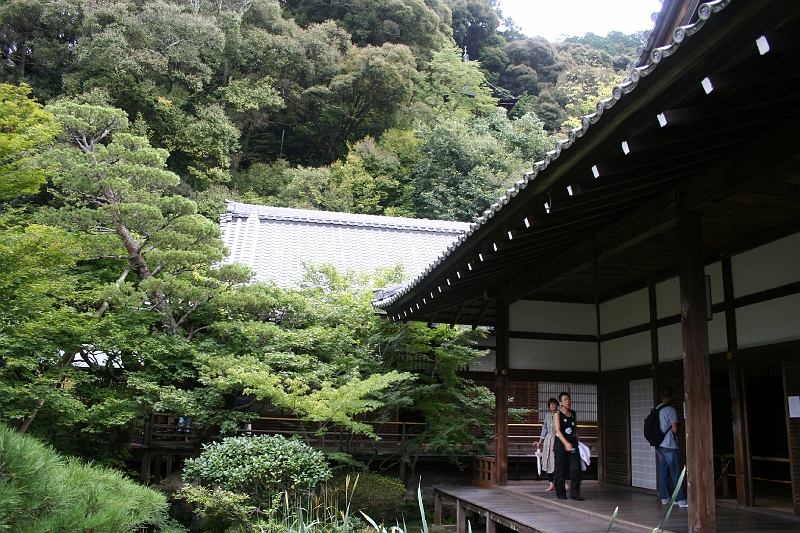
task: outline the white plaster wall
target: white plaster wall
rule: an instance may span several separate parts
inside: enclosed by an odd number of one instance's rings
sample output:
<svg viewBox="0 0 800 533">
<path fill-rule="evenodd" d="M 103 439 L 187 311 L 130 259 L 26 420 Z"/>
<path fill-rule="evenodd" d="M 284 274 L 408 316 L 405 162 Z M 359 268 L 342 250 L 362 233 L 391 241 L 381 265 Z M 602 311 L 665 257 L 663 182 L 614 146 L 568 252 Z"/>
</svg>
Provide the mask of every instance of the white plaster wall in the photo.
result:
<svg viewBox="0 0 800 533">
<path fill-rule="evenodd" d="M 743 348 L 800 339 L 800 293 L 736 309 L 737 337 L 739 348 Z"/>
<path fill-rule="evenodd" d="M 683 353 L 681 323 L 663 327 L 658 329 L 659 352 L 659 362 L 664 362 L 676 360 L 683 358 Z"/>
<path fill-rule="evenodd" d="M 509 360 L 510 368 L 517 369 L 557 370 L 580 371 L 598 371 L 597 358 L 597 348 L 595 343 L 562 341 L 549 341 L 525 339 L 509 339 Z"/>
<path fill-rule="evenodd" d="M 731 258 L 735 297 L 739 297 L 795 282 L 800 281 L 800 232 L 793 235 L 735 256 Z"/>
<path fill-rule="evenodd" d="M 657 316 L 659 319 L 675 315 L 680 313 L 680 286 L 678 277 L 674 277 L 660 283 L 656 284 Z"/>
<path fill-rule="evenodd" d="M 722 270 L 721 261 L 705 266 L 705 274 L 710 276 L 711 286 L 712 304 L 720 303 L 724 302 L 724 291 L 722 277 Z"/>
<path fill-rule="evenodd" d="M 680 288 L 679 277 L 676 276 L 656 285 L 657 315 L 659 319 L 680 314 Z M 712 304 L 720 303 L 724 302 L 724 291 L 723 287 L 721 262 L 716 262 L 705 267 L 705 274 L 710 276 L 711 284 Z"/>
<path fill-rule="evenodd" d="M 727 351 L 727 332 L 725 322 L 725 313 L 723 312 L 713 314 L 713 320 L 708 322 L 709 353 L 718 353 Z"/>
<path fill-rule="evenodd" d="M 631 471 L 632 486 L 650 489 L 656 489 L 656 467 L 655 452 L 643 435 L 643 427 L 645 419 L 653 406 L 653 378 L 648 378 L 629 382 L 631 442 Z"/>
<path fill-rule="evenodd" d="M 649 300 L 647 288 L 600 304 L 600 313 L 601 331 L 603 334 L 616 331 L 649 322 Z"/>
<path fill-rule="evenodd" d="M 650 332 L 644 332 L 603 342 L 601 346 L 602 362 L 602 371 L 605 371 L 648 364 L 652 362 L 650 343 Z"/>
<path fill-rule="evenodd" d="M 596 316 L 594 304 L 580 304 L 522 300 L 511 304 L 509 311 L 509 330 L 516 331 L 596 335 Z"/>
<path fill-rule="evenodd" d="M 658 329 L 659 353 L 659 362 L 665 362 L 682 359 L 683 355 L 682 334 L 681 323 L 666 326 Z M 727 351 L 727 338 L 725 322 L 725 313 L 721 312 L 713 315 L 713 320 L 708 322 L 709 353 L 717 353 Z"/>
</svg>

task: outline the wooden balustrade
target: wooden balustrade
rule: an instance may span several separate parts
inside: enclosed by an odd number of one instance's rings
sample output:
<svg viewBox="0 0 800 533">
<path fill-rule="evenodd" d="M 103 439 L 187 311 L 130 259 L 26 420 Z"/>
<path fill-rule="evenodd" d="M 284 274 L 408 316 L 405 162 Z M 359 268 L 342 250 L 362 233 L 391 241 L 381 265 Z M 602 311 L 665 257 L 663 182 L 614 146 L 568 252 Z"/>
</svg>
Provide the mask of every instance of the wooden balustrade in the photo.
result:
<svg viewBox="0 0 800 533">
<path fill-rule="evenodd" d="M 485 456 L 475 456 L 475 477 L 472 483 L 473 486 L 485 488 L 492 488 L 495 482 L 496 466 L 495 457 Z"/>
</svg>

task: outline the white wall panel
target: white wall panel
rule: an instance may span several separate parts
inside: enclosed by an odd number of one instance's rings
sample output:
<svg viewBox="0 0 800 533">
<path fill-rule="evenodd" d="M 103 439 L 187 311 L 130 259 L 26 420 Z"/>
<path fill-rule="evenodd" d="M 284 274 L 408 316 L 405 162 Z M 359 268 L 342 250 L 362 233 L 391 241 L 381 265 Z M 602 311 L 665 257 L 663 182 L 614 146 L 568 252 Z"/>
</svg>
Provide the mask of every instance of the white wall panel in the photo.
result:
<svg viewBox="0 0 800 533">
<path fill-rule="evenodd" d="M 722 269 L 721 262 L 718 262 L 705 266 L 705 274 L 710 276 L 712 300 L 712 304 L 720 303 L 724 302 L 724 291 L 722 279 Z"/>
<path fill-rule="evenodd" d="M 602 359 L 602 371 L 625 368 L 652 363 L 650 343 L 650 332 L 644 332 L 624 337 L 603 342 L 601 347 Z"/>
<path fill-rule="evenodd" d="M 727 332 L 725 322 L 725 313 L 723 312 L 713 314 L 713 320 L 708 322 L 708 331 L 709 353 L 718 353 L 727 351 Z"/>
<path fill-rule="evenodd" d="M 659 362 L 664 362 L 682 359 L 683 357 L 682 335 L 681 324 L 679 323 L 663 327 L 658 329 L 659 351 Z"/>
<path fill-rule="evenodd" d="M 574 371 L 598 371 L 597 358 L 597 348 L 595 343 L 583 342 L 555 341 L 549 341 L 525 339 L 509 339 L 510 348 L 509 359 L 510 368 L 517 369 L 559 370 Z"/>
<path fill-rule="evenodd" d="M 800 232 L 791 236 L 743 253 L 731 257 L 734 289 L 735 296 L 739 297 L 795 282 L 800 281 Z"/>
<path fill-rule="evenodd" d="M 511 304 L 509 312 L 509 330 L 518 331 L 596 335 L 596 319 L 595 306 L 591 304 L 581 304 L 522 300 Z"/>
<path fill-rule="evenodd" d="M 657 317 L 660 319 L 668 316 L 672 316 L 680 313 L 680 286 L 678 277 L 674 277 L 656 285 Z"/>
<path fill-rule="evenodd" d="M 800 339 L 800 293 L 736 309 L 737 336 L 739 348 L 743 348 Z"/>
<path fill-rule="evenodd" d="M 600 307 L 601 331 L 603 334 L 616 331 L 649 322 L 649 299 L 647 289 L 642 289 L 633 293 L 602 303 Z"/>
</svg>

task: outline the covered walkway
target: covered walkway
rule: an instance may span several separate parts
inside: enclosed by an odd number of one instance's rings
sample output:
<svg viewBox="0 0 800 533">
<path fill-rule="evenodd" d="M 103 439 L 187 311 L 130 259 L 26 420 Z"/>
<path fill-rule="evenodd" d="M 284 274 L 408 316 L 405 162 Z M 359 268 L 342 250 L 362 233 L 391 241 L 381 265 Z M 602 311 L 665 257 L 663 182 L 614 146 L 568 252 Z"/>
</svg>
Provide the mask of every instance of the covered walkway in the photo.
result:
<svg viewBox="0 0 800 533">
<path fill-rule="evenodd" d="M 498 524 L 525 533 L 592 533 L 605 532 L 615 508 L 619 506 L 618 516 L 612 531 L 634 531 L 650 533 L 659 523 L 665 509 L 655 495 L 592 481 L 583 481 L 582 490 L 585 501 L 557 500 L 554 493 L 544 492 L 547 482 L 525 481 L 510 481 L 507 487 L 482 488 L 434 486 L 437 502 L 437 520 L 440 516 L 441 505 L 456 505 L 456 510 L 459 533 L 466 531 L 466 511 L 470 511 L 486 519 L 486 533 L 494 533 Z M 717 532 L 745 533 L 765 532 L 784 533 L 800 531 L 800 518 L 787 513 L 741 511 L 721 504 L 716 510 Z M 688 531 L 687 510 L 674 506 L 668 522 L 664 528 L 665 532 L 683 533 Z"/>
</svg>

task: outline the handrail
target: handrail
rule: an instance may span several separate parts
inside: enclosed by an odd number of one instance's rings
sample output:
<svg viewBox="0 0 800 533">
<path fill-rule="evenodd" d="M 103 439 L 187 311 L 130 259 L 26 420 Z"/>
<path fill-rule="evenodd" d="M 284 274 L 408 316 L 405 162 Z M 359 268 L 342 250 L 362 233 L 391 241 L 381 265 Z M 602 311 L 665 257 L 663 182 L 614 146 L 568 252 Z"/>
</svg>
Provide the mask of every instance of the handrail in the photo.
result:
<svg viewBox="0 0 800 533">
<path fill-rule="evenodd" d="M 776 462 L 789 463 L 791 459 L 787 458 L 777 457 L 755 456 L 751 456 L 752 461 L 753 460 L 761 461 Z"/>
</svg>

